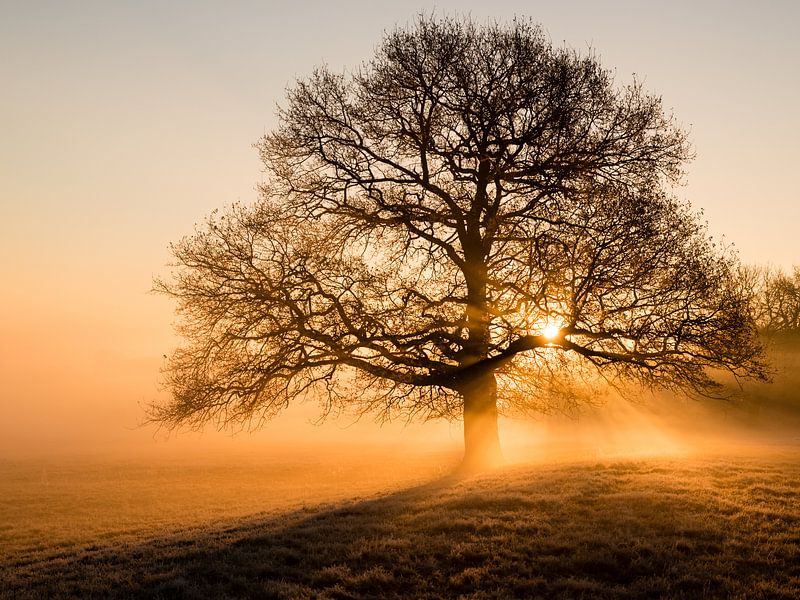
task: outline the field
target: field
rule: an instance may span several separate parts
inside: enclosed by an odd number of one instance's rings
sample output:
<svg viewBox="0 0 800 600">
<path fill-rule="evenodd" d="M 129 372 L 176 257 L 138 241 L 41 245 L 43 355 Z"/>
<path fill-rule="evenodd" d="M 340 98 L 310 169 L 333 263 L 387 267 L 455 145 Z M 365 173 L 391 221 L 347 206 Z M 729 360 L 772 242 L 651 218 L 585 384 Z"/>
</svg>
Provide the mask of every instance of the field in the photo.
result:
<svg viewBox="0 0 800 600">
<path fill-rule="evenodd" d="M 335 454 L 249 456 L 214 460 L 110 463 L 83 461 L 60 465 L 28 462 L 3 462 L 0 494 L 1 596 L 5 598 L 98 597 L 143 598 L 381 598 L 385 597 L 544 598 L 800 598 L 800 445 L 786 443 L 768 446 L 744 446 L 727 453 L 629 459 L 571 460 L 512 466 L 477 477 L 450 476 L 458 454 L 446 451 L 401 457 L 389 450 Z"/>
<path fill-rule="evenodd" d="M 501 431 L 509 463 L 505 468 L 473 476 L 455 476 L 461 450 L 457 435 L 438 446 L 419 436 L 388 444 L 383 433 L 366 444 L 298 441 L 261 446 L 230 444 L 224 453 L 202 443 L 190 452 L 32 458 L 0 459 L 0 598 L 743 598 L 800 598 L 800 353 L 795 344 L 776 348 L 780 367 L 772 384 L 750 385 L 739 403 L 705 404 L 670 398 L 653 398 L 649 406 L 612 401 L 578 421 L 549 419 L 516 431 L 507 422 Z"/>
</svg>

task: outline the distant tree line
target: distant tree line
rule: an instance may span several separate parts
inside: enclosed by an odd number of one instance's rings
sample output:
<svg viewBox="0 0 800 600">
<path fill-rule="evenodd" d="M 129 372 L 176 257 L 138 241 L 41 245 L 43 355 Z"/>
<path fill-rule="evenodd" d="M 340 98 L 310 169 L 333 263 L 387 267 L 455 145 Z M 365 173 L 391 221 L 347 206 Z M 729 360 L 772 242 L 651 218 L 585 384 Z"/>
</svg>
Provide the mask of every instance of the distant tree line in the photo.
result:
<svg viewBox="0 0 800 600">
<path fill-rule="evenodd" d="M 758 327 L 763 333 L 800 333 L 800 266 L 794 266 L 790 273 L 780 268 L 764 266 L 747 266 L 742 269 L 742 282 L 752 293 L 753 316 Z"/>
</svg>

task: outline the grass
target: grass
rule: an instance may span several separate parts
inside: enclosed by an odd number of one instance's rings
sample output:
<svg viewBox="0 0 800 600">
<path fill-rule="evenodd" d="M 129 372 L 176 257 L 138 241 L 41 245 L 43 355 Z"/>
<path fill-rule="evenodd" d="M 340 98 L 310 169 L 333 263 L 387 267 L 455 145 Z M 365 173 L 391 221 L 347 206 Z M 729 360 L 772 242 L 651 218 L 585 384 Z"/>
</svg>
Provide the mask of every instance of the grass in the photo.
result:
<svg viewBox="0 0 800 600">
<path fill-rule="evenodd" d="M 101 541 L 127 543 L 155 533 L 166 533 L 188 528 L 205 528 L 241 517 L 291 511 L 311 503 L 330 502 L 409 487 L 448 472 L 458 459 L 453 452 L 411 454 L 400 464 L 392 448 L 359 448 L 341 449 L 305 446 L 300 450 L 279 446 L 263 448 L 258 452 L 161 457 L 117 458 L 48 458 L 0 461 L 0 556 L 37 554 L 54 548 L 75 549 Z"/>
<path fill-rule="evenodd" d="M 800 447 L 787 445 L 756 452 L 752 448 L 732 454 L 627 460 L 576 461 L 554 465 L 516 466 L 470 478 L 437 475 L 452 457 L 441 455 L 421 460 L 406 473 L 392 468 L 359 489 L 361 499 L 336 497 L 353 491 L 349 483 L 386 464 L 387 457 L 366 457 L 355 472 L 333 476 L 322 468 L 306 486 L 318 486 L 318 504 L 298 504 L 287 496 L 270 511 L 246 516 L 247 502 L 224 518 L 208 521 L 209 514 L 221 515 L 206 506 L 194 520 L 186 515 L 188 497 L 175 501 L 185 509 L 136 531 L 118 527 L 117 534 L 103 540 L 96 529 L 60 542 L 31 544 L 18 537 L 8 543 L 0 564 L 1 598 L 99 597 L 142 598 L 687 598 L 799 598 L 800 589 Z M 345 485 L 320 491 L 336 479 Z M 413 483 L 412 471 L 428 481 Z"/>
</svg>

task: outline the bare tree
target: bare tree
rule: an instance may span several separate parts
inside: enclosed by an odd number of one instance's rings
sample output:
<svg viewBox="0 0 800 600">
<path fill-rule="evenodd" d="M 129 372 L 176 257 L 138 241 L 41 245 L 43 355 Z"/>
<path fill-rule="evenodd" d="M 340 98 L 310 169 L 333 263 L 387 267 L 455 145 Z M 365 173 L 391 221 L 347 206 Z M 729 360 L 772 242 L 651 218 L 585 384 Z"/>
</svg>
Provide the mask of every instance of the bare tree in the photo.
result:
<svg viewBox="0 0 800 600">
<path fill-rule="evenodd" d="M 767 304 L 769 308 L 770 322 L 768 326 L 775 331 L 791 332 L 795 333 L 800 332 L 800 267 L 795 266 L 790 274 L 781 270 L 776 272 L 767 285 Z"/>
<path fill-rule="evenodd" d="M 753 314 L 759 328 L 768 334 L 779 333 L 800 333 L 800 267 L 796 266 L 789 273 L 777 268 L 746 266 L 741 269 L 742 279 L 752 296 Z"/>
<path fill-rule="evenodd" d="M 711 243 L 696 216 L 670 193 L 691 153 L 684 133 L 638 82 L 619 88 L 594 56 L 552 46 L 537 26 L 527 21 L 479 26 L 468 20 L 421 18 L 411 27 L 387 33 L 373 58 L 352 73 L 336 74 L 323 67 L 290 88 L 278 128 L 257 144 L 268 175 L 257 203 L 229 210 L 174 246 L 174 275 L 156 286 L 177 299 L 186 344 L 171 357 L 164 371 L 173 400 L 153 409 L 153 419 L 173 426 L 270 418 L 298 397 L 312 393 L 325 397 L 327 411 L 346 406 L 385 417 L 464 418 L 465 462 L 479 464 L 498 457 L 497 410 L 544 409 L 556 396 L 546 394 L 545 382 L 564 371 L 705 393 L 719 389 L 712 373 L 721 370 L 740 376 L 764 376 L 760 349 L 747 298 L 736 283 L 736 263 L 731 254 Z"/>
</svg>

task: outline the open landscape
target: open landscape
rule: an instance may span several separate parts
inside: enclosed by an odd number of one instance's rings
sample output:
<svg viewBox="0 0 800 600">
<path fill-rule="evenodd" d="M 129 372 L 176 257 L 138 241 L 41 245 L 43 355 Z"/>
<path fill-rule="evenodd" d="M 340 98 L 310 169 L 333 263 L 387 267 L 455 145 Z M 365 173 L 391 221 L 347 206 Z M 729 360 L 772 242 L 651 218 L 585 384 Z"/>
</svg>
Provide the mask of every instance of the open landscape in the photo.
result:
<svg viewBox="0 0 800 600">
<path fill-rule="evenodd" d="M 459 455 L 453 451 L 399 459 L 396 454 L 358 454 L 314 460 L 275 463 L 270 458 L 166 464 L 3 464 L 0 523 L 2 598 L 371 598 L 394 597 L 443 598 L 796 598 L 800 592 L 800 443 L 749 444 L 721 452 L 660 457 L 572 460 L 510 466 L 476 477 L 450 475 Z"/>
<path fill-rule="evenodd" d="M 800 400 L 798 396 L 797 341 L 785 339 L 771 345 L 781 365 L 772 383 L 751 385 L 737 401 L 709 402 L 656 398 L 638 404 L 613 399 L 576 419 L 552 417 L 528 424 L 505 420 L 501 429 L 507 440 L 507 465 L 478 475 L 459 474 L 460 439 L 441 440 L 441 431 L 427 441 L 411 430 L 408 442 L 278 442 L 179 453 L 166 444 L 160 454 L 127 453 L 119 456 L 21 457 L 0 461 L 0 597 L 7 598 L 644 598 L 796 598 L 800 592 Z"/>
<path fill-rule="evenodd" d="M 103 599 L 675 599 L 794 600 L 800 597 L 800 201 L 796 177 L 800 154 L 799 1 L 651 3 L 626 0 L 477 0 L 245 2 L 71 2 L 10 0 L 0 3 L 0 575 L 0 600 Z"/>
<path fill-rule="evenodd" d="M 775 367 L 773 382 L 749 385 L 733 400 L 703 402 L 655 395 L 636 403 L 613 396 L 575 417 L 549 416 L 529 423 L 505 419 L 500 423 L 507 461 L 503 467 L 477 474 L 458 473 L 462 452 L 458 430 L 387 429 L 384 442 L 371 428 L 337 429 L 339 438 L 319 441 L 252 441 L 245 432 L 223 447 L 201 438 L 185 449 L 169 440 L 149 452 L 128 450 L 114 455 L 22 455 L 0 461 L 0 592 L 2 598 L 659 598 L 796 598 L 800 592 L 800 414 L 798 341 L 790 335 L 768 342 Z"/>
</svg>

